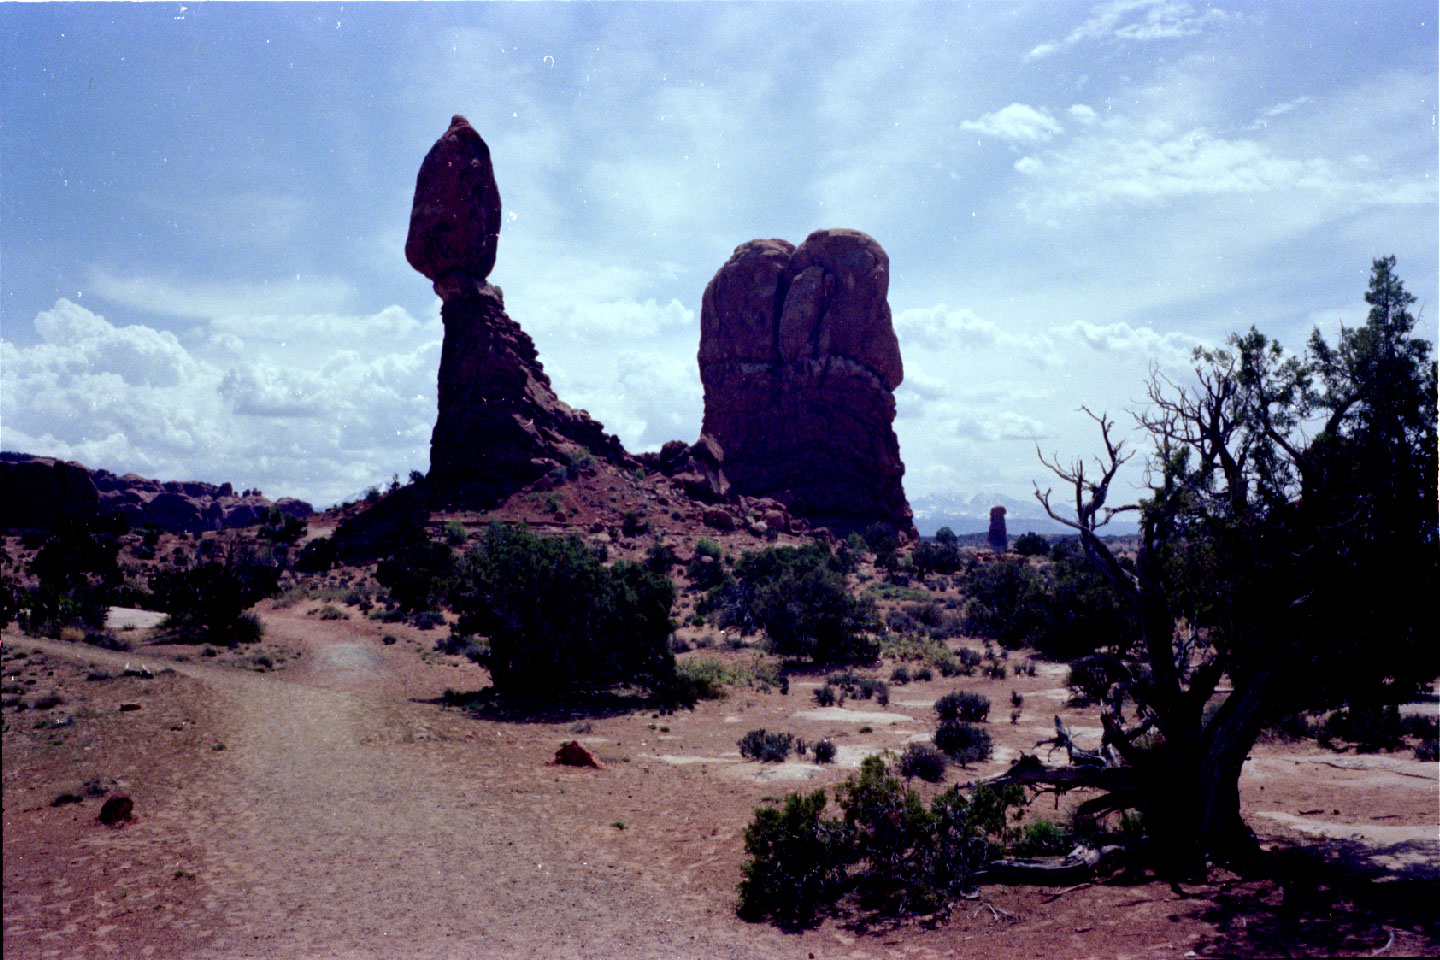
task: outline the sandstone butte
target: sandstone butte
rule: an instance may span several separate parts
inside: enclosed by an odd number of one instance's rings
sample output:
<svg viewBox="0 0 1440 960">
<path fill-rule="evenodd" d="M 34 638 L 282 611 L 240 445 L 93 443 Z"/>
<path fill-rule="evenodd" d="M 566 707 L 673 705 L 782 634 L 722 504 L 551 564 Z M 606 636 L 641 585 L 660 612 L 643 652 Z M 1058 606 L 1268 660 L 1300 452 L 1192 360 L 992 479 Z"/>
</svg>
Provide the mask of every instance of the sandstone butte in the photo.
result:
<svg viewBox="0 0 1440 960">
<path fill-rule="evenodd" d="M 736 494 L 777 499 L 794 514 L 842 535 L 880 520 L 913 537 L 912 514 L 902 487 L 903 467 L 894 430 L 895 391 L 904 375 L 888 302 L 888 257 L 878 242 L 859 231 L 834 229 L 813 232 L 798 248 L 781 239 L 757 239 L 740 245 L 707 286 L 703 297 L 698 361 L 705 395 L 702 434 L 713 438 L 723 450 L 725 475 Z"/>
<path fill-rule="evenodd" d="M 457 115 L 424 159 L 417 178 L 406 250 L 407 261 L 431 281 L 442 302 L 444 333 L 438 383 L 438 414 L 431 440 L 429 491 L 443 501 L 470 506 L 487 506 L 569 460 L 589 454 L 620 462 L 629 460 L 619 440 L 582 410 L 574 410 L 557 399 L 530 337 L 506 314 L 501 290 L 486 280 L 495 262 L 502 206 L 487 145 L 465 118 Z"/>
</svg>

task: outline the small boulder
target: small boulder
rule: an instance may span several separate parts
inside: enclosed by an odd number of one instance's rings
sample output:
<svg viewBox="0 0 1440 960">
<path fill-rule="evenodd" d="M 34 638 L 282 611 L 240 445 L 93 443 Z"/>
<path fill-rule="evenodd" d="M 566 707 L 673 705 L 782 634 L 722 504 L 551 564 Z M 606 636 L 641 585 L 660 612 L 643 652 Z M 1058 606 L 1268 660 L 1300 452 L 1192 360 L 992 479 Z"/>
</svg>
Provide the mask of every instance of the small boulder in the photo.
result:
<svg viewBox="0 0 1440 960">
<path fill-rule="evenodd" d="M 101 823 L 110 826 L 119 826 L 124 823 L 132 821 L 133 815 L 133 801 L 128 796 L 116 795 L 107 799 L 101 808 L 98 818 Z"/>
<path fill-rule="evenodd" d="M 564 744 L 557 750 L 554 762 L 558 765 L 599 769 L 603 768 L 602 762 L 585 746 L 577 741 L 572 740 Z"/>
<path fill-rule="evenodd" d="M 726 532 L 733 531 L 736 526 L 735 520 L 731 513 L 719 507 L 713 507 L 704 511 L 703 521 L 706 525 L 718 531 Z"/>
</svg>

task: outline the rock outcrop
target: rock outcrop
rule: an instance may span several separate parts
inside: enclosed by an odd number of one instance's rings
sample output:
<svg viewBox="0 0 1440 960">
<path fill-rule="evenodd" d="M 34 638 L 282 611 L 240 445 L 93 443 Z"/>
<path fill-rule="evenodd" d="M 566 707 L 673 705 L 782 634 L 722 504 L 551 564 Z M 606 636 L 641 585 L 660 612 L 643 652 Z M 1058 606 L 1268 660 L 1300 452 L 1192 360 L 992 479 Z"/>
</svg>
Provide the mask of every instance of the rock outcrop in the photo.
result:
<svg viewBox="0 0 1440 960">
<path fill-rule="evenodd" d="M 724 451 L 724 472 L 734 493 L 777 499 L 793 514 L 842 534 L 882 521 L 914 537 L 912 517 L 901 483 L 904 470 L 893 428 L 895 409 L 894 392 L 904 374 L 888 303 L 888 257 L 875 239 L 853 230 L 822 230 L 811 234 L 798 248 L 783 240 L 754 240 L 740 246 L 707 286 L 703 297 L 699 362 L 704 392 L 703 434 L 713 437 Z"/>
<path fill-rule="evenodd" d="M 573 410 L 557 398 L 540 363 L 532 340 L 505 312 L 501 289 L 485 282 L 494 264 L 500 221 L 500 200 L 487 145 L 463 117 L 457 116 L 423 161 L 417 180 L 406 251 L 408 262 L 432 281 L 441 300 L 444 336 L 438 382 L 438 414 L 431 441 L 430 491 L 442 502 L 486 507 L 559 466 L 588 454 L 625 462 L 624 446 L 583 410 Z"/>
<path fill-rule="evenodd" d="M 266 522 L 273 506 L 284 515 L 304 519 L 315 513 L 310 503 L 289 497 L 272 502 L 253 489 L 237 495 L 229 482 L 218 485 L 195 481 L 158 481 L 133 474 L 117 475 L 104 469 L 90 470 L 77 463 L 13 453 L 0 454 L 0 529 L 51 529 L 67 521 L 85 522 L 108 515 L 123 516 L 132 528 L 154 525 L 166 531 L 192 533 L 251 526 Z"/>
<path fill-rule="evenodd" d="M 1004 552 L 1008 550 L 1008 537 L 1006 523 L 1007 509 L 1003 506 L 994 506 L 989 513 L 989 523 L 987 535 L 987 543 L 993 551 Z"/>
<path fill-rule="evenodd" d="M 666 443 L 659 452 L 639 454 L 636 459 L 645 467 L 671 478 L 692 499 L 710 503 L 725 499 L 729 492 L 729 483 L 723 472 L 723 450 L 713 438 L 703 435 L 695 444 L 689 445 L 677 440 Z"/>
</svg>

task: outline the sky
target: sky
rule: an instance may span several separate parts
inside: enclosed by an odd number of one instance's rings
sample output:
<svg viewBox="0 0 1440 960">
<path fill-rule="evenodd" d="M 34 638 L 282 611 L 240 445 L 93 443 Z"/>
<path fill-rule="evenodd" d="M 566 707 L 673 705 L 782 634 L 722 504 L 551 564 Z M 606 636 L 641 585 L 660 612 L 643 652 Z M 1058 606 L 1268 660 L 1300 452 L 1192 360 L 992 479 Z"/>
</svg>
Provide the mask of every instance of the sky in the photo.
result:
<svg viewBox="0 0 1440 960">
<path fill-rule="evenodd" d="M 0 4 L 0 447 L 165 479 L 205 479 L 328 505 L 427 466 L 442 332 L 438 298 L 402 254 L 417 170 L 453 113 L 465 114 L 490 146 L 504 211 L 495 271 L 510 314 L 532 337 L 560 398 L 597 416 L 633 453 L 699 436 L 703 399 L 696 362 L 702 291 L 736 246 L 755 237 L 800 241 L 816 228 L 854 227 L 878 239 L 891 258 L 890 301 L 905 367 L 896 424 L 911 503 L 981 494 L 1030 499 L 1033 481 L 1050 485 L 1036 449 L 1065 459 L 1097 453 L 1099 436 L 1079 408 L 1108 412 L 1128 431 L 1152 370 L 1183 380 L 1193 350 L 1254 326 L 1298 351 L 1311 332 L 1363 324 L 1371 259 L 1392 254 L 1433 341 L 1437 298 L 1437 28 L 1434 2 L 1110 2 L 549 4 Z M 1144 480 L 1138 457 L 1122 482 Z"/>
</svg>

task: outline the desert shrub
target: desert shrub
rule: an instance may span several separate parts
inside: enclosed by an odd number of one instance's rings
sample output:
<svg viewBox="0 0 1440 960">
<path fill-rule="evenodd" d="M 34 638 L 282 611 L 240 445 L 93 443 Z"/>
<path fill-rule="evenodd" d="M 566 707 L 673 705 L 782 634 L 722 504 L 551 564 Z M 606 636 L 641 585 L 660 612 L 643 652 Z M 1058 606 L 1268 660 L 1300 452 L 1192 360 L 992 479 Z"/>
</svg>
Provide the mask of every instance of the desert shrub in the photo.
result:
<svg viewBox="0 0 1440 960">
<path fill-rule="evenodd" d="M 815 762 L 821 764 L 827 764 L 834 761 L 836 753 L 836 748 L 834 742 L 828 739 L 823 739 L 814 744 L 812 749 Z"/>
<path fill-rule="evenodd" d="M 207 562 L 187 569 L 161 571 L 154 577 L 154 592 L 160 607 L 169 615 L 159 628 L 160 635 L 169 642 L 208 643 L 229 646 L 257 641 L 263 632 L 258 617 L 244 614 L 253 604 L 277 591 L 279 570 L 245 555 L 232 555 L 224 560 Z"/>
<path fill-rule="evenodd" d="M 917 742 L 908 744 L 900 756 L 897 765 L 898 773 L 907 779 L 918 778 L 931 783 L 937 783 L 943 780 L 948 764 L 947 756 L 931 744 Z"/>
<path fill-rule="evenodd" d="M 1113 665 L 1106 658 L 1088 657 L 1077 660 L 1070 665 L 1067 683 L 1075 700 L 1085 703 L 1099 702 L 1105 698 L 1112 683 L 1117 679 Z"/>
<path fill-rule="evenodd" d="M 933 674 L 929 666 L 922 666 L 913 671 L 912 678 L 915 682 L 927 682 L 933 679 Z"/>
<path fill-rule="evenodd" d="M 938 725 L 933 738 L 935 746 L 961 765 L 988 760 L 992 754 L 993 746 L 989 733 L 977 725 L 968 722 L 955 720 L 945 720 Z"/>
<path fill-rule="evenodd" d="M 458 520 L 451 520 L 445 524 L 443 532 L 444 541 L 447 546 L 456 547 L 462 546 L 466 543 L 468 535 L 464 524 Z"/>
<path fill-rule="evenodd" d="M 303 573 L 324 573 L 336 564 L 336 543 L 329 537 L 316 537 L 299 549 L 300 553 L 295 559 L 295 569 Z"/>
<path fill-rule="evenodd" d="M 1023 801 L 1023 792 L 1015 786 L 1004 791 L 978 790 L 968 800 L 954 787 L 935 797 L 927 808 L 918 795 L 889 773 L 880 757 L 868 757 L 836 792 L 852 847 L 850 883 L 861 904 L 882 913 L 935 912 L 942 909 L 968 885 L 973 874 L 999 851 L 987 837 L 1004 833 L 1009 809 Z"/>
<path fill-rule="evenodd" d="M 742 756 L 763 762 L 783 762 L 789 755 L 794 745 L 794 736 L 788 733 L 768 733 L 764 728 L 749 731 L 737 742 Z"/>
<path fill-rule="evenodd" d="M 764 630 L 774 651 L 784 655 L 808 657 L 818 662 L 873 661 L 879 646 L 870 636 L 881 628 L 872 602 L 850 596 L 844 574 L 827 547 L 817 544 L 799 548 L 783 547 L 745 553 L 735 565 L 735 578 L 713 589 L 707 600 L 708 607 L 716 610 L 719 625 L 737 628 L 743 634 Z"/>
<path fill-rule="evenodd" d="M 976 722 L 986 720 L 990 709 L 990 703 L 987 697 L 972 692 L 956 691 L 938 698 L 934 706 L 935 712 L 941 721 L 967 721 Z"/>
<path fill-rule="evenodd" d="M 890 683 L 899 686 L 907 684 L 912 680 L 909 669 L 905 665 L 895 666 L 890 675 Z"/>
<path fill-rule="evenodd" d="M 450 548 L 444 544 L 423 540 L 403 547 L 377 564 L 375 580 L 388 590 L 391 597 L 405 612 L 434 609 L 447 594 L 455 575 L 456 565 Z"/>
<path fill-rule="evenodd" d="M 840 696 L 835 687 L 827 683 L 815 690 L 813 694 L 816 704 L 822 707 L 826 707 L 835 706 L 840 700 Z"/>
<path fill-rule="evenodd" d="M 1026 856 L 1054 856 L 1064 854 L 1070 845 L 1070 838 L 1061 826 L 1045 819 L 1039 819 L 1025 826 L 1021 838 L 1012 848 L 1015 853 Z"/>
<path fill-rule="evenodd" d="M 709 538 L 701 537 L 696 543 L 693 557 L 686 569 L 687 576 L 693 585 L 698 589 L 707 591 L 719 586 L 724 582 L 726 575 L 723 559 L 723 553 L 718 543 Z"/>
<path fill-rule="evenodd" d="M 1044 556 L 1050 552 L 1049 544 L 1045 537 L 1037 533 L 1027 532 L 1018 536 L 1012 545 L 1013 552 L 1025 556 Z"/>
<path fill-rule="evenodd" d="M 953 573 L 961 567 L 962 561 L 957 538 L 948 528 L 942 528 L 933 540 L 923 540 L 915 545 L 910 554 L 910 562 L 916 572 L 923 576 L 936 573 L 943 574 Z M 941 534 L 949 535 L 942 538 Z"/>
<path fill-rule="evenodd" d="M 1042 572 L 1019 560 L 978 566 L 965 582 L 968 596 L 963 626 L 967 634 L 995 640 L 1009 649 L 1027 644 L 1056 659 L 1073 659 L 1103 648 L 1128 649 L 1138 638 L 1138 620 L 1113 587 L 1077 550 L 1056 545 L 1053 562 Z"/>
<path fill-rule="evenodd" d="M 1322 739 L 1354 742 L 1362 751 L 1398 747 L 1402 730 L 1398 708 L 1395 704 L 1351 705 L 1336 711 L 1326 718 L 1322 730 Z"/>
<path fill-rule="evenodd" d="M 667 545 L 657 541 L 648 549 L 643 562 L 646 568 L 652 573 L 663 576 L 668 576 L 670 570 L 676 564 L 677 559 L 672 549 Z"/>
<path fill-rule="evenodd" d="M 759 807 L 743 833 L 747 860 L 742 869 L 743 878 L 739 887 L 739 916 L 753 921 L 767 917 L 787 923 L 811 923 L 819 912 L 833 904 L 848 883 L 847 867 L 851 848 L 843 823 L 824 816 L 827 796 L 822 789 L 807 795 L 789 794 L 781 808 Z"/>
<path fill-rule="evenodd" d="M 578 537 L 542 538 L 521 529 L 492 525 L 462 563 L 452 595 L 459 632 L 489 637 L 491 651 L 485 662 L 499 691 L 524 696 L 554 696 L 570 690 L 604 688 L 631 681 L 655 689 L 676 680 L 675 662 L 667 644 L 675 625 L 669 616 L 675 597 L 672 583 L 637 564 L 622 560 L 607 569 Z"/>
<path fill-rule="evenodd" d="M 331 621 L 348 619 L 348 614 L 334 606 L 327 604 L 317 611 L 318 619 Z"/>
<path fill-rule="evenodd" d="M 1434 734 L 1429 737 L 1421 740 L 1414 747 L 1414 755 L 1417 760 L 1433 763 L 1440 759 L 1440 741 Z"/>
</svg>

